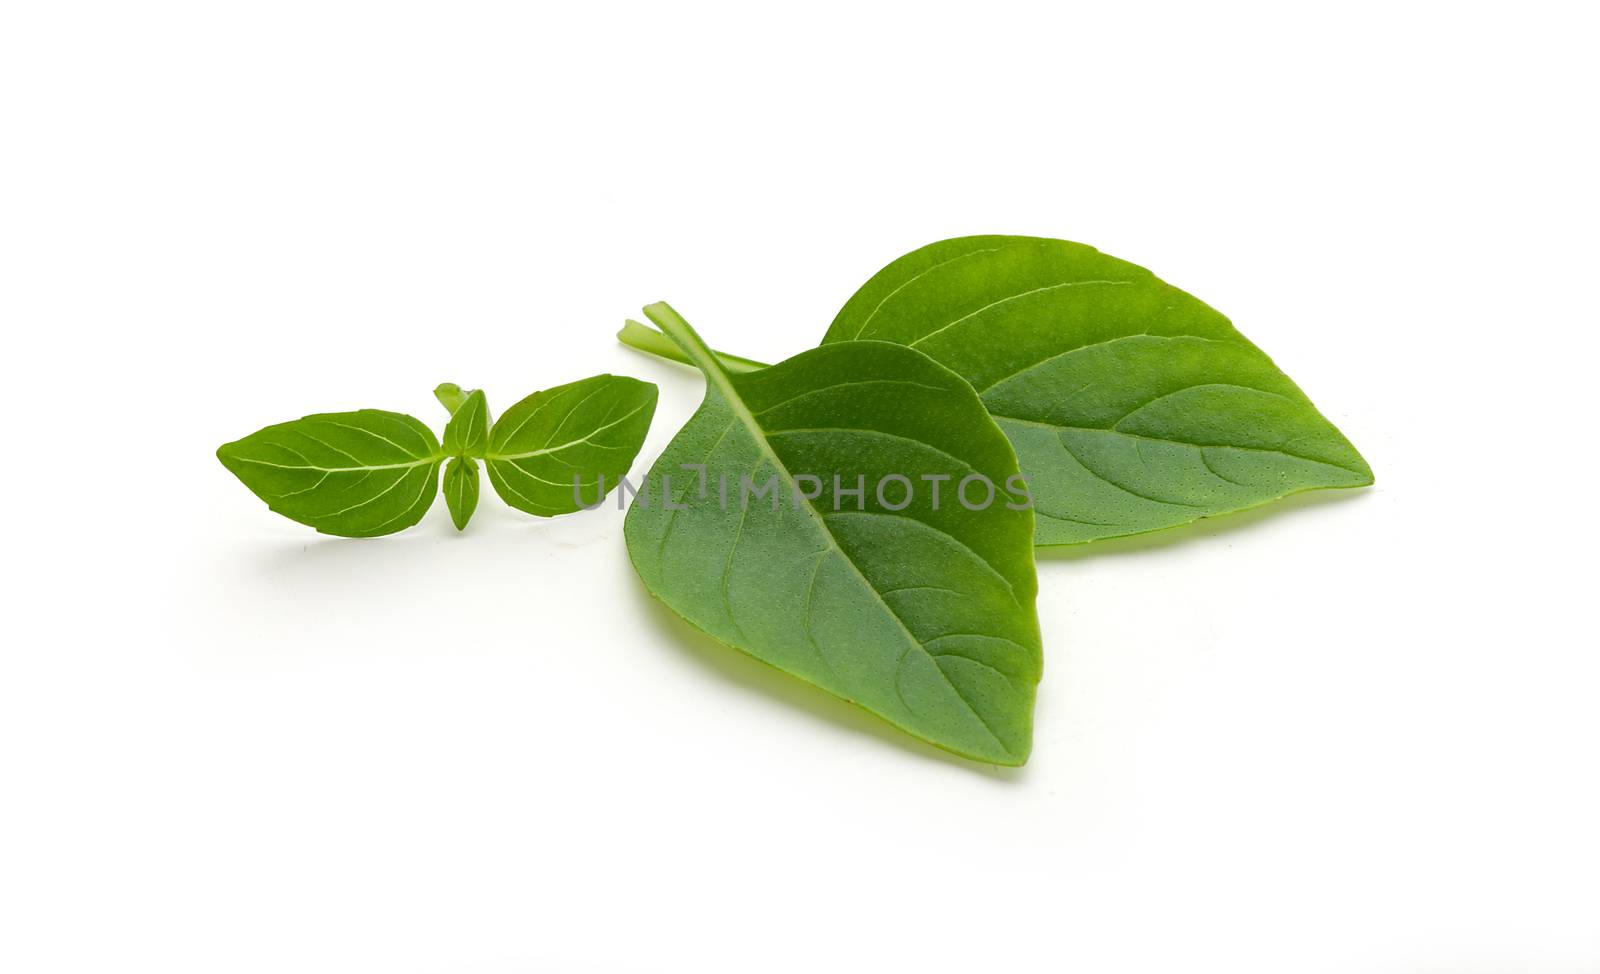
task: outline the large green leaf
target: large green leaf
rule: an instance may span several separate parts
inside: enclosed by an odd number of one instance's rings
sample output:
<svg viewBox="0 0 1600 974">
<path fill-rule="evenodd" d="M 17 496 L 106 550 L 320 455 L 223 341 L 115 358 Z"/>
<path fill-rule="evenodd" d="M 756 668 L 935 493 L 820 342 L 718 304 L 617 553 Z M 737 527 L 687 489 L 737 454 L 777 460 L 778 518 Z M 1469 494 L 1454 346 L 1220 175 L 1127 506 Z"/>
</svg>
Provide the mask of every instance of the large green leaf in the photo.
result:
<svg viewBox="0 0 1600 974">
<path fill-rule="evenodd" d="M 923 352 L 968 379 L 1014 445 L 1036 500 L 1039 545 L 1067 544 L 1149 531 L 1258 505 L 1302 490 L 1370 485 L 1373 475 L 1365 460 L 1286 375 L 1215 310 L 1132 264 L 1068 241 L 1014 236 L 977 236 L 942 241 L 914 251 L 883 268 L 848 301 L 827 332 L 824 344 L 868 339 L 896 342 Z"/>
<path fill-rule="evenodd" d="M 658 399 L 655 385 L 627 377 L 600 375 L 532 394 L 511 407 L 493 426 L 484 456 L 491 484 L 506 504 L 537 516 L 555 516 L 580 509 L 575 497 L 579 493 L 586 504 L 594 504 L 628 472 L 643 442 Z"/>
<path fill-rule="evenodd" d="M 999 502 L 971 511 L 951 497 L 957 482 L 978 472 L 1000 486 L 1019 472 L 1013 452 L 966 382 L 921 353 L 881 341 L 827 345 L 750 374 L 729 374 L 683 320 L 664 304 L 645 310 L 707 376 L 707 398 L 659 459 L 627 514 L 625 533 L 630 557 L 648 589 L 681 616 L 719 640 L 860 705 L 915 735 L 966 757 L 1007 765 L 1023 764 L 1031 747 L 1032 708 L 1041 664 L 1032 545 L 1033 513 Z M 776 477 L 772 505 L 741 490 L 743 476 L 759 486 Z M 889 475 L 900 474 L 915 488 L 910 506 L 896 510 L 904 491 Z M 951 476 L 938 505 L 924 476 Z M 867 491 L 859 503 L 847 490 L 864 482 Z"/>
<path fill-rule="evenodd" d="M 318 414 L 269 427 L 218 448 L 217 458 L 274 511 L 328 534 L 351 537 L 367 537 L 393 533 L 417 523 L 430 507 L 437 491 L 437 472 L 445 455 L 431 430 L 413 417 L 391 412 L 367 409 L 351 412 Z"/>
</svg>

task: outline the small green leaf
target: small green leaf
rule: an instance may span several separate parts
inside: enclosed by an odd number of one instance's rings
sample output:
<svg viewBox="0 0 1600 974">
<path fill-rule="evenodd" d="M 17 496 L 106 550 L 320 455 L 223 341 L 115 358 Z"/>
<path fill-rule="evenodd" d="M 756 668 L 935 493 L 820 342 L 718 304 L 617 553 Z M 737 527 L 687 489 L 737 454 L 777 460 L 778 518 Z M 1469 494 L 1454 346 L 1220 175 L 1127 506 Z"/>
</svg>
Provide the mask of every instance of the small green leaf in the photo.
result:
<svg viewBox="0 0 1600 974">
<path fill-rule="evenodd" d="M 447 411 L 453 416 L 464 403 L 469 395 L 469 391 L 463 390 L 455 383 L 445 382 L 436 387 L 434 394 Z"/>
<path fill-rule="evenodd" d="M 445 467 L 443 478 L 443 491 L 452 520 L 458 530 L 464 530 L 476 507 L 479 495 L 479 473 L 477 460 L 471 457 L 454 456 L 450 458 Z"/>
<path fill-rule="evenodd" d="M 537 516 L 556 516 L 599 502 L 601 477 L 609 491 L 631 467 L 648 431 L 659 394 L 655 385 L 627 377 L 600 375 L 532 394 L 511 407 L 492 427 L 485 457 L 489 479 L 499 497 L 512 507 Z M 581 493 L 583 505 L 574 498 Z"/>
<path fill-rule="evenodd" d="M 447 455 L 455 457 L 471 456 L 480 458 L 487 448 L 489 432 L 489 418 L 485 394 L 480 390 L 475 390 L 467 394 L 461 405 L 455 409 L 444 431 L 443 448 Z"/>
<path fill-rule="evenodd" d="M 274 511 L 329 535 L 368 537 L 393 533 L 417 523 L 432 504 L 444 455 L 432 431 L 412 416 L 368 409 L 351 412 L 318 414 L 266 428 L 217 449 L 218 460 Z"/>
<path fill-rule="evenodd" d="M 996 502 L 972 511 L 955 500 L 958 480 L 980 474 L 1002 489 L 1020 475 L 1012 449 L 965 380 L 919 352 L 883 341 L 826 345 L 748 375 L 728 371 L 673 309 L 661 303 L 645 310 L 707 376 L 706 400 L 658 460 L 629 510 L 624 529 L 630 557 L 646 587 L 674 611 L 715 638 L 863 707 L 908 732 L 960 755 L 997 764 L 1021 765 L 1031 749 L 1033 703 L 1041 665 L 1030 510 Z M 744 492 L 744 480 L 778 483 L 772 505 Z M 932 498 L 929 477 L 945 479 L 942 506 Z M 900 485 L 881 492 L 894 476 L 917 488 L 909 497 Z"/>
</svg>

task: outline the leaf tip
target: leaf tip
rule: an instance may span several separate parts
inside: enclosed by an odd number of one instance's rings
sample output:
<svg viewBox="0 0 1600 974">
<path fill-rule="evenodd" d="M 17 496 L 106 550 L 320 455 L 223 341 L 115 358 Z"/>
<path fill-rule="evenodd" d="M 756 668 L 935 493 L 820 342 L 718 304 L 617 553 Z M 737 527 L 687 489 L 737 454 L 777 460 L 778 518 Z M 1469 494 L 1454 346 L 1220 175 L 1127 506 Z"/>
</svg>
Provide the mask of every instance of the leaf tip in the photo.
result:
<svg viewBox="0 0 1600 974">
<path fill-rule="evenodd" d="M 1369 462 L 1358 452 L 1354 453 L 1359 465 L 1354 472 L 1363 479 L 1355 485 L 1359 487 L 1372 486 L 1375 482 L 1375 474 Z"/>
<path fill-rule="evenodd" d="M 236 464 L 239 447 L 239 441 L 229 441 L 218 447 L 215 451 L 216 458 L 229 472 L 239 476 Z"/>
</svg>

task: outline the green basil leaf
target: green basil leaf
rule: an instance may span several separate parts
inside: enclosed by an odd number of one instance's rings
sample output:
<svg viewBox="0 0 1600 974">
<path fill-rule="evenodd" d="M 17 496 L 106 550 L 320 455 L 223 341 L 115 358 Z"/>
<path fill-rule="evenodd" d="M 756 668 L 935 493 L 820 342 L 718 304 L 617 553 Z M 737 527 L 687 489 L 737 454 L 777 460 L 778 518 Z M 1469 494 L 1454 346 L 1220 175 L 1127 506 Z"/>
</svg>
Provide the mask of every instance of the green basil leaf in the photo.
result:
<svg viewBox="0 0 1600 974">
<path fill-rule="evenodd" d="M 657 387 L 630 377 L 600 375 L 535 393 L 514 405 L 493 425 L 485 457 L 490 483 L 508 505 L 536 516 L 553 516 L 578 510 L 577 493 L 591 507 L 628 472 L 643 442 L 657 403 Z"/>
<path fill-rule="evenodd" d="M 471 391 L 463 390 L 458 384 L 446 382 L 438 385 L 434 391 L 434 395 L 452 416 L 465 402 Z"/>
<path fill-rule="evenodd" d="M 1038 545 L 1069 544 L 1160 529 L 1257 505 L 1307 489 L 1360 487 L 1373 482 L 1370 466 L 1293 382 L 1221 314 L 1135 265 L 1068 241 L 1014 236 L 977 236 L 942 241 L 912 252 L 885 267 L 851 298 L 833 322 L 823 343 L 882 339 L 915 348 L 967 378 L 1014 445 L 1036 500 Z"/>
<path fill-rule="evenodd" d="M 443 490 L 452 520 L 458 530 L 464 530 L 477 505 L 479 494 L 479 474 L 477 461 L 471 457 L 451 457 L 445 466 L 443 478 Z"/>
<path fill-rule="evenodd" d="M 1013 451 L 964 380 L 917 351 L 879 341 L 827 345 L 748 375 L 730 373 L 672 308 L 660 303 L 645 310 L 707 376 L 707 398 L 658 460 L 628 512 L 624 528 L 630 557 L 647 588 L 675 612 L 717 639 L 861 706 L 912 734 L 960 755 L 997 764 L 1021 765 L 1031 748 L 1033 702 L 1041 665 L 1030 511 L 997 503 L 972 511 L 953 500 L 957 480 L 979 473 L 1000 486 L 1019 474 Z M 773 500 L 743 494 L 744 476 L 758 487 L 776 477 Z M 925 475 L 950 477 L 941 506 L 934 504 Z M 898 484 L 879 494 L 891 473 L 904 476 L 915 489 L 909 507 Z"/>
<path fill-rule="evenodd" d="M 217 449 L 219 461 L 274 511 L 326 534 L 350 537 L 368 537 L 394 533 L 418 522 L 431 505 L 437 491 L 438 469 L 445 456 L 431 430 L 412 416 L 368 409 L 351 412 L 318 414 L 266 428 Z"/>
<path fill-rule="evenodd" d="M 445 429 L 443 439 L 443 451 L 450 456 L 482 456 L 487 448 L 490 424 L 485 394 L 480 390 L 474 390 L 466 395 L 459 406 L 452 411 L 452 416 Z"/>
</svg>

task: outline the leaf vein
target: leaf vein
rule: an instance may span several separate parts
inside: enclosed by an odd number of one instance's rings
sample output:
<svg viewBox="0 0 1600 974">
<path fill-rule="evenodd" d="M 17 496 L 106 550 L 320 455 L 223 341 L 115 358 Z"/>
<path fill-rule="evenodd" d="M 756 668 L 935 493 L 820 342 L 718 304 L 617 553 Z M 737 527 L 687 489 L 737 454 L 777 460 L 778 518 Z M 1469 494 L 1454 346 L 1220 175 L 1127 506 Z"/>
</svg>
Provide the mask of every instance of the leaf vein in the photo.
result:
<svg viewBox="0 0 1600 974">
<path fill-rule="evenodd" d="M 885 295 L 863 321 L 852 339 L 859 339 L 870 322 L 886 303 L 907 287 L 924 277 L 950 264 L 979 254 L 1000 252 L 1001 247 L 977 249 L 955 256 L 935 264 L 911 277 Z"/>
<path fill-rule="evenodd" d="M 1094 279 L 1062 282 L 1056 284 L 1043 286 L 1008 296 L 992 302 L 976 310 L 951 321 L 909 343 L 909 347 L 914 347 L 958 325 L 975 318 L 999 306 L 1037 294 L 1074 287 L 1100 285 L 1118 286 L 1132 284 L 1137 282 L 1125 280 Z"/>
</svg>

